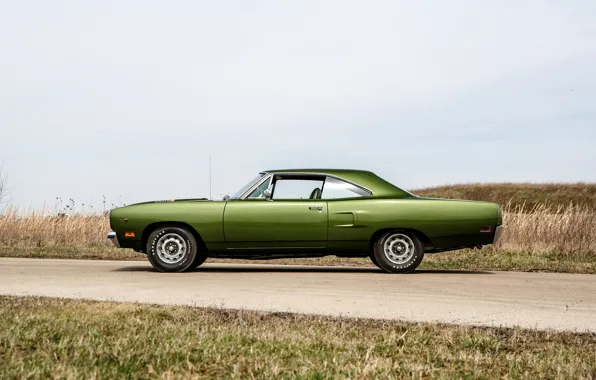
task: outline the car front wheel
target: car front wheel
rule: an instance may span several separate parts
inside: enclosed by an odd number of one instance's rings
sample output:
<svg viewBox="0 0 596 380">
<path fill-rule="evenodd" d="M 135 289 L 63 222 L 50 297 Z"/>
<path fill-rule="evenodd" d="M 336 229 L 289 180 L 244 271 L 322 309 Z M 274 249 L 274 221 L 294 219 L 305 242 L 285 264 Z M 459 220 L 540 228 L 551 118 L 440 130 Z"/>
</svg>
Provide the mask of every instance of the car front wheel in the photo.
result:
<svg viewBox="0 0 596 380">
<path fill-rule="evenodd" d="M 184 228 L 176 227 L 161 227 L 152 232 L 147 241 L 147 256 L 152 266 L 157 270 L 161 272 L 182 272 L 189 269 L 194 268 L 193 264 L 197 262 L 198 249 L 195 237 L 189 231 Z"/>
<path fill-rule="evenodd" d="M 395 230 L 384 234 L 379 237 L 375 243 L 373 253 L 378 267 L 389 273 L 409 273 L 415 270 L 420 264 L 424 255 L 424 247 L 420 240 L 412 233 L 404 231 Z"/>
<path fill-rule="evenodd" d="M 369 255 L 369 257 L 372 262 L 375 266 L 379 267 L 379 265 L 375 257 L 374 252 L 371 252 Z"/>
</svg>

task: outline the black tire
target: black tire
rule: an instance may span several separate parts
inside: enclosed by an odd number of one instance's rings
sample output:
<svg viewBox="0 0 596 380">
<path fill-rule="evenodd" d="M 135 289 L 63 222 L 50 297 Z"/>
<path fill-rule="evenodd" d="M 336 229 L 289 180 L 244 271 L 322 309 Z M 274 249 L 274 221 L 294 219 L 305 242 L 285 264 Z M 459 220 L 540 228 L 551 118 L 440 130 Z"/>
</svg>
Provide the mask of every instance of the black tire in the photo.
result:
<svg viewBox="0 0 596 380">
<path fill-rule="evenodd" d="M 380 268 L 378 263 L 375 257 L 373 252 L 372 251 L 369 255 L 370 260 L 372 261 L 374 265 Z"/>
<path fill-rule="evenodd" d="M 187 229 L 179 227 L 167 226 L 159 228 L 152 232 L 148 239 L 146 250 L 149 261 L 154 268 L 161 272 L 182 272 L 194 268 L 193 265 L 197 262 L 198 248 L 195 237 Z"/>
<path fill-rule="evenodd" d="M 196 268 L 202 265 L 207 259 L 208 258 L 207 255 L 199 250 L 199 251 L 196 256 L 195 259 L 190 268 Z"/>
<path fill-rule="evenodd" d="M 374 244 L 373 249 L 373 253 L 378 267 L 389 273 L 409 273 L 414 271 L 421 263 L 424 255 L 424 246 L 421 241 L 417 238 L 415 234 L 406 231 L 394 230 L 380 236 Z M 387 246 L 389 253 L 385 253 L 386 244 L 389 244 L 391 249 Z"/>
</svg>

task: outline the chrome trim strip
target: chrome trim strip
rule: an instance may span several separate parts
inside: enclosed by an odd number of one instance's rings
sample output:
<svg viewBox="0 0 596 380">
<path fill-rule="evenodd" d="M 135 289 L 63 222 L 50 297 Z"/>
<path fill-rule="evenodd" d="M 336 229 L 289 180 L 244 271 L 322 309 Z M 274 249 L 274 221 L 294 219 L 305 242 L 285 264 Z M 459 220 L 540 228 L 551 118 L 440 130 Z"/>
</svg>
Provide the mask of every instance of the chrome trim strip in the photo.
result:
<svg viewBox="0 0 596 380">
<path fill-rule="evenodd" d="M 263 178 L 251 187 L 241 195 L 238 199 L 241 200 L 245 199 L 250 193 L 264 182 L 267 180 L 272 178 L 272 174 L 270 173 L 264 173 L 262 172 L 258 174 L 264 174 Z"/>
<path fill-rule="evenodd" d="M 320 172 L 277 172 L 273 173 L 269 172 L 261 172 L 258 174 L 265 174 L 264 179 L 252 187 L 243 194 L 237 199 L 243 199 L 247 196 L 257 187 L 265 181 L 265 177 L 266 178 L 271 180 L 273 175 L 292 175 L 296 176 L 305 175 L 317 176 L 328 177 L 334 178 L 348 183 L 368 192 L 370 196 L 375 195 L 373 191 L 365 187 L 353 182 L 338 176 Z"/>
<path fill-rule="evenodd" d="M 112 231 L 108 233 L 107 237 L 117 248 L 121 248 L 116 232 Z"/>
<path fill-rule="evenodd" d="M 504 230 L 504 226 L 497 226 L 495 229 L 495 233 L 493 239 L 493 244 L 497 243 L 501 237 L 502 234 Z"/>
<path fill-rule="evenodd" d="M 232 248 L 227 248 L 227 250 L 256 250 L 277 249 L 324 249 L 327 247 L 323 246 L 319 246 L 315 247 L 252 247 Z"/>
<path fill-rule="evenodd" d="M 338 176 L 330 174 L 325 173 L 307 172 L 287 172 L 281 173 L 274 173 L 277 174 L 292 175 L 290 174 L 299 175 L 303 174 L 308 175 L 317 175 L 321 176 L 330 177 L 340 180 L 353 185 L 357 187 L 370 193 L 371 197 L 375 193 L 373 191 L 365 187 L 354 182 Z"/>
</svg>

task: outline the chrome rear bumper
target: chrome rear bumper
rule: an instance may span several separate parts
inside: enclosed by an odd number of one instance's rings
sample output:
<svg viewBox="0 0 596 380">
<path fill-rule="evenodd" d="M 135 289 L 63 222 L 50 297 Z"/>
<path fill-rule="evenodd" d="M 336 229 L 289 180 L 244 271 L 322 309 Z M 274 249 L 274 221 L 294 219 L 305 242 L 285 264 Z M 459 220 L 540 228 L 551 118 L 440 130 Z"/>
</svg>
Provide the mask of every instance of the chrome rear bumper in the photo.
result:
<svg viewBox="0 0 596 380">
<path fill-rule="evenodd" d="M 116 232 L 112 231 L 108 233 L 107 238 L 118 248 L 120 248 L 120 244 L 118 240 L 118 238 Z"/>
<path fill-rule="evenodd" d="M 493 239 L 493 244 L 497 243 L 501 236 L 503 232 L 504 228 L 503 226 L 497 226 L 495 229 L 495 231 Z"/>
</svg>

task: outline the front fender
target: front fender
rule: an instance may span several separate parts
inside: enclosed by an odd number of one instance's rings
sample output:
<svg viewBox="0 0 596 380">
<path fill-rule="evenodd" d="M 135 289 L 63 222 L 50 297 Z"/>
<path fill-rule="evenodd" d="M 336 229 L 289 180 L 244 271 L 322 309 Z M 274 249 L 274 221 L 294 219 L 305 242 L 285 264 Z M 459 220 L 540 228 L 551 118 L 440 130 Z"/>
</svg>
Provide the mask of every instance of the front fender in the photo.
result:
<svg viewBox="0 0 596 380">
<path fill-rule="evenodd" d="M 183 223 L 192 227 L 206 244 L 213 243 L 219 243 L 224 241 L 223 230 L 223 213 L 226 202 L 220 201 L 184 201 L 180 202 L 148 203 L 134 205 L 113 209 L 110 213 L 110 226 L 117 236 L 120 245 L 124 248 L 131 248 L 142 251 L 142 236 L 148 227 L 156 223 Z"/>
</svg>

